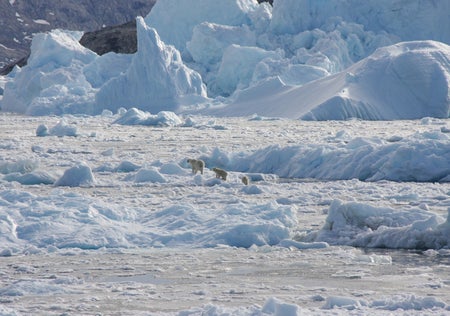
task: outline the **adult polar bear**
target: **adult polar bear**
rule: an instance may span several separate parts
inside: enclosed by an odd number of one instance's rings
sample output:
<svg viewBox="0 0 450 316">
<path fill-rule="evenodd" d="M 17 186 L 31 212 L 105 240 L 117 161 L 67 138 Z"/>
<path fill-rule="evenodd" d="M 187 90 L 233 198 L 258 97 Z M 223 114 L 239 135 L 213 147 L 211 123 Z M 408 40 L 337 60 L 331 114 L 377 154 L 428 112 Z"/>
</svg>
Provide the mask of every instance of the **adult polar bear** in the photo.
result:
<svg viewBox="0 0 450 316">
<path fill-rule="evenodd" d="M 193 175 L 194 174 L 196 174 L 199 170 L 202 175 L 205 164 L 203 160 L 189 159 L 187 159 L 187 161 L 191 166 Z"/>
</svg>

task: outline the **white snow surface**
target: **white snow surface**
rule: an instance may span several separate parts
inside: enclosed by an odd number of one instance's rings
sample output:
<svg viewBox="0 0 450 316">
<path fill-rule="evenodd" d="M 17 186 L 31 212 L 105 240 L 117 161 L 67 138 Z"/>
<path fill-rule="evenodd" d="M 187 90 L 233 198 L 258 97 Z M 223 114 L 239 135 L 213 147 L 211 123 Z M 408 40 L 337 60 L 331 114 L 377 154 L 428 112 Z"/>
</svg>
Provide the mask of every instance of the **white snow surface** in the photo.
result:
<svg viewBox="0 0 450 316">
<path fill-rule="evenodd" d="M 244 116 L 256 114 L 264 116 L 321 120 L 357 118 L 369 120 L 418 119 L 425 117 L 448 118 L 450 111 L 450 47 L 449 22 L 450 3 L 446 1 L 407 1 L 399 0 L 341 1 L 277 0 L 272 7 L 266 3 L 259 4 L 254 0 L 210 0 L 196 1 L 194 6 L 192 0 L 168 0 L 158 2 L 145 18 L 137 17 L 138 51 L 132 57 L 111 53 L 99 56 L 78 44 L 80 34 L 61 30 L 34 36 L 29 65 L 12 72 L 3 82 L 4 90 L 0 106 L 3 111 L 40 115 L 86 114 L 97 115 L 106 110 L 114 112 L 121 108 L 135 108 L 152 113 L 164 111 L 220 116 Z"/>
<path fill-rule="evenodd" d="M 101 116 L 25 116 L 1 113 L 0 192 L 0 294 L 2 315 L 69 313 L 75 310 L 81 314 L 172 315 L 197 314 L 220 315 L 231 313 L 235 315 L 364 314 L 382 315 L 391 312 L 418 315 L 444 314 L 449 312 L 450 202 L 449 120 L 429 118 L 409 121 L 342 121 L 314 122 L 260 117 L 220 118 L 197 116 L 159 115 L 149 120 L 152 115 L 136 109 L 122 110 L 114 116 L 106 110 Z M 206 166 L 204 173 L 192 174 L 187 158 L 204 159 Z M 36 130 L 40 125 L 68 133 L 37 135 Z M 212 167 L 225 168 L 228 172 L 227 181 L 216 179 Z M 245 175 L 251 180 L 247 187 L 239 179 Z"/>
</svg>

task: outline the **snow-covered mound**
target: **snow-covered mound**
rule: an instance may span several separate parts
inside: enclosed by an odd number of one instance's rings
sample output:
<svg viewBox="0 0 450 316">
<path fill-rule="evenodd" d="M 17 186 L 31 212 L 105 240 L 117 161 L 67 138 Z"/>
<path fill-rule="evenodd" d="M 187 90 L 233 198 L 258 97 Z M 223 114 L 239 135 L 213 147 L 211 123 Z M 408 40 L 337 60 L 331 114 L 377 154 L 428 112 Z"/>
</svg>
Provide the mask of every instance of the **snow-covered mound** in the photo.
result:
<svg viewBox="0 0 450 316">
<path fill-rule="evenodd" d="M 141 168 L 132 178 L 133 181 L 137 183 L 149 182 L 154 183 L 163 183 L 167 182 L 167 181 L 164 177 L 157 169 L 153 167 L 154 168 Z"/>
<path fill-rule="evenodd" d="M 58 30 L 34 36 L 29 65 L 12 72 L 6 80 L 3 99 L 0 106 L 2 110 L 36 115 L 76 113 L 99 114 L 106 109 L 114 112 L 121 108 L 136 108 L 153 113 L 162 111 L 185 112 L 232 116 L 254 114 L 314 120 L 344 119 L 354 117 L 373 120 L 386 119 L 408 119 L 428 116 L 441 118 L 449 116 L 449 23 L 448 14 L 450 5 L 447 1 L 429 2 L 416 0 L 405 2 L 400 0 L 338 1 L 280 0 L 275 2 L 273 8 L 267 3 L 258 4 L 256 0 L 203 0 L 192 5 L 192 0 L 169 0 L 158 2 L 148 16 L 137 18 L 138 51 L 132 57 L 111 53 L 99 56 L 78 44 L 80 34 Z"/>
<path fill-rule="evenodd" d="M 0 238 L 2 251 L 6 248 L 17 250 L 25 246 L 68 248 L 96 249 L 102 247 L 114 248 L 119 247 L 175 247 L 180 246 L 209 247 L 223 244 L 240 247 L 275 245 L 290 237 L 290 233 L 297 223 L 295 207 L 279 205 L 275 203 L 262 205 L 227 205 L 222 209 L 212 209 L 185 203 L 150 212 L 146 209 L 136 208 L 129 208 L 102 202 L 86 197 L 56 190 L 51 196 L 39 197 L 24 192 L 5 190 L 0 193 L 0 205 L 11 205 L 5 211 L 4 217 L 0 222 Z M 75 180 L 69 182 L 68 173 L 64 176 L 66 181 L 60 179 L 56 185 L 70 186 L 79 180 L 86 179 L 86 165 L 80 165 L 68 170 Z M 159 172 L 153 169 L 141 169 L 136 176 L 135 182 L 161 182 Z M 35 210 L 27 204 L 36 199 L 45 206 L 45 211 Z M 309 247 L 314 247 L 314 241 Z"/>
<path fill-rule="evenodd" d="M 29 185 L 48 184 L 52 184 L 56 181 L 54 177 L 48 173 L 44 171 L 31 171 L 33 172 L 25 173 L 26 174 L 18 173 L 10 173 L 6 175 L 3 179 L 3 180 L 8 181 L 14 181 L 19 183 L 23 185 Z"/>
<path fill-rule="evenodd" d="M 48 136 L 56 136 L 60 137 L 67 136 L 77 136 L 78 134 L 77 127 L 73 125 L 70 125 L 64 117 L 63 119 L 50 129 L 44 124 L 39 125 L 37 129 L 36 130 L 36 136 L 41 136 L 39 137 Z"/>
<path fill-rule="evenodd" d="M 91 169 L 86 163 L 80 162 L 75 166 L 68 169 L 64 172 L 63 176 L 58 179 L 55 183 L 56 186 L 67 186 L 71 187 L 86 186 L 91 186 L 95 184 L 95 179 Z"/>
<path fill-rule="evenodd" d="M 410 209 L 402 211 L 386 208 L 375 207 L 358 203 L 345 203 L 337 200 L 331 204 L 326 222 L 322 229 L 307 236 L 304 240 L 313 241 L 323 241 L 333 244 L 344 245 L 346 244 L 359 247 L 388 248 L 421 249 L 439 249 L 443 247 L 448 247 L 449 243 L 450 229 L 450 208 L 449 211 L 449 216 L 445 219 L 433 213 L 425 211 L 421 209 Z"/>
<path fill-rule="evenodd" d="M 315 313 L 302 305 L 288 303 L 283 300 L 273 297 L 267 299 L 261 307 L 256 304 L 252 306 L 237 308 L 221 306 L 210 304 L 197 308 L 193 308 L 182 312 L 188 315 L 195 314 L 233 315 L 243 315 L 292 316 L 303 315 L 307 314 L 314 315 L 329 315 L 368 314 L 379 315 L 401 313 L 415 315 L 439 313 L 434 311 L 439 310 L 449 311 L 448 304 L 434 297 L 419 297 L 407 295 L 399 295 L 394 298 L 385 298 L 372 301 L 368 301 L 367 299 L 353 296 L 346 297 L 342 296 L 329 296 L 322 304 L 319 311 Z M 321 301 L 323 298 L 319 295 L 315 298 Z"/>
<path fill-rule="evenodd" d="M 152 113 L 145 112 L 135 108 L 131 108 L 114 121 L 114 123 L 124 125 L 135 125 L 158 126 L 178 126 L 183 123 L 182 119 L 172 112 L 168 111 L 162 111 L 155 115 L 150 114 Z"/>
<path fill-rule="evenodd" d="M 336 82 L 331 82 L 328 91 L 332 93 L 325 102 L 319 104 L 301 118 L 308 119 L 345 119 L 351 117 L 358 117 L 364 119 L 377 119 L 381 120 L 396 119 L 419 119 L 426 116 L 442 118 L 447 118 L 450 114 L 450 55 L 450 46 L 437 42 L 423 41 L 421 42 L 405 42 L 395 45 L 379 49 L 372 55 L 351 67 L 346 71 L 338 75 L 333 79 L 342 82 L 342 87 L 336 86 Z M 321 92 L 326 93 L 322 88 Z M 335 86 L 336 90 L 332 91 Z"/>
</svg>

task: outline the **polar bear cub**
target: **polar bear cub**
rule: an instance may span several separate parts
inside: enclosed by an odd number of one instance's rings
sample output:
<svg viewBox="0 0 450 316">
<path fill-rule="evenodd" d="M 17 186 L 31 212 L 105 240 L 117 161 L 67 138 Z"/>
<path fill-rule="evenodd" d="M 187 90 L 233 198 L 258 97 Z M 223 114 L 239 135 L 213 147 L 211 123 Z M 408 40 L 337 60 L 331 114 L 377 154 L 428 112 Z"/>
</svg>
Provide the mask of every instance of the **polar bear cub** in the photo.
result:
<svg viewBox="0 0 450 316">
<path fill-rule="evenodd" d="M 189 159 L 187 159 L 187 162 L 191 165 L 192 169 L 192 173 L 196 174 L 199 170 L 202 175 L 205 164 L 203 160 Z"/>
<path fill-rule="evenodd" d="M 250 181 L 248 177 L 244 175 L 241 177 L 240 178 L 241 180 L 244 185 L 248 185 Z"/>
<path fill-rule="evenodd" d="M 226 181 L 226 180 L 228 174 L 225 170 L 218 168 L 215 167 L 211 169 L 215 172 L 216 176 L 216 178 L 221 178 L 222 180 Z"/>
</svg>

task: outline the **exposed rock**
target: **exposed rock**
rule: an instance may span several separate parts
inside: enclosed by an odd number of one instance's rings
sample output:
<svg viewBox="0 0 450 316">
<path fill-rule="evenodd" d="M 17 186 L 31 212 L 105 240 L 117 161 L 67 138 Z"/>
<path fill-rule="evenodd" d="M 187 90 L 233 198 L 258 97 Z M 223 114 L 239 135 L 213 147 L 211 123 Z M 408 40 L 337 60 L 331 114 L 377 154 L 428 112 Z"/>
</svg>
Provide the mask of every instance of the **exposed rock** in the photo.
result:
<svg viewBox="0 0 450 316">
<path fill-rule="evenodd" d="M 135 53 L 137 49 L 136 20 L 134 20 L 127 23 L 117 26 L 106 27 L 98 31 L 86 32 L 80 40 L 81 44 L 100 55 L 110 52 L 129 54 Z"/>
<path fill-rule="evenodd" d="M 6 66 L 9 70 L 5 69 L 1 70 L 0 75 L 9 72 L 12 67 L 6 65 L 16 63 L 29 55 L 29 48 L 33 34 L 59 28 L 89 32 L 115 25 L 126 23 L 133 20 L 138 16 L 146 16 L 157 0 L 79 0 L 75 1 L 69 0 L 50 1 L 46 0 L 0 0 L 0 44 L 0 69 Z"/>
</svg>

